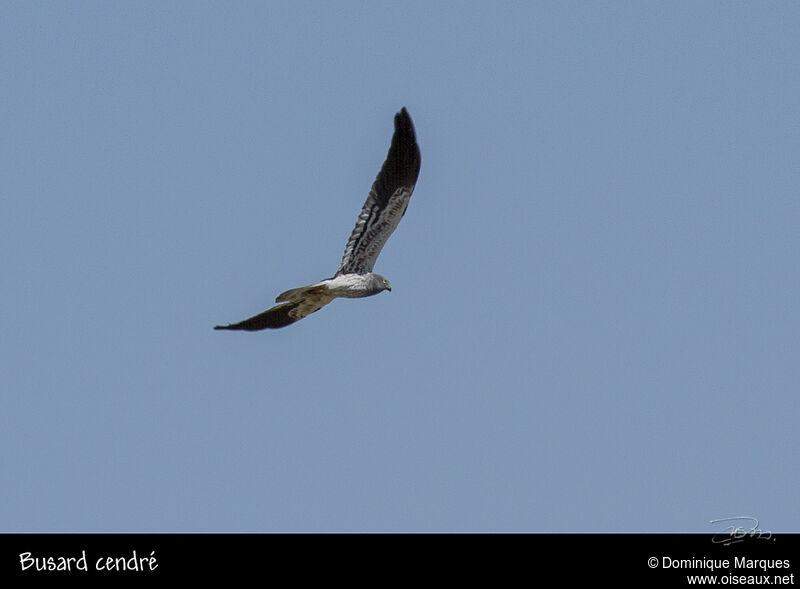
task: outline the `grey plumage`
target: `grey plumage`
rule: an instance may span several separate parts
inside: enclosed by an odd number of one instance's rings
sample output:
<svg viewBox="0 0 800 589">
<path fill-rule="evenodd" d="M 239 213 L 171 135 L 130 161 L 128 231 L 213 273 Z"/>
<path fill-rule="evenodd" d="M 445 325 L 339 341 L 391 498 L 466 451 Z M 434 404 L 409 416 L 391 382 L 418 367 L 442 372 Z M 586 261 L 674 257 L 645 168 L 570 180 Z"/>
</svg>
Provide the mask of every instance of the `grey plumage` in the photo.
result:
<svg viewBox="0 0 800 589">
<path fill-rule="evenodd" d="M 314 284 L 289 290 L 276 297 L 277 305 L 259 314 L 238 323 L 215 327 L 215 329 L 256 331 L 267 328 L 280 328 L 295 322 L 318 310 L 338 297 L 357 298 L 375 295 L 385 290 L 392 290 L 388 280 L 372 271 L 375 263 L 384 245 L 404 214 L 417 181 L 421 163 L 420 151 L 416 141 L 413 122 L 404 107 L 395 117 L 394 123 L 395 129 L 387 157 L 374 182 L 348 241 L 338 270 L 333 277 Z"/>
</svg>

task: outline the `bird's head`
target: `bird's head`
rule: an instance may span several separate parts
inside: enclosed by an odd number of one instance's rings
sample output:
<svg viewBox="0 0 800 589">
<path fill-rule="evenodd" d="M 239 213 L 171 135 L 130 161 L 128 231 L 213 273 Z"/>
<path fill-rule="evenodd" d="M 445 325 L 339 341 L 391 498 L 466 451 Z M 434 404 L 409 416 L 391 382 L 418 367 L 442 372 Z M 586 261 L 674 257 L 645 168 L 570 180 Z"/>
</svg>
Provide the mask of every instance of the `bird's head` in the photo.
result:
<svg viewBox="0 0 800 589">
<path fill-rule="evenodd" d="M 378 282 L 379 288 L 382 290 L 386 290 L 391 291 L 391 285 L 389 281 L 384 277 L 379 275 L 375 275 Z"/>
</svg>

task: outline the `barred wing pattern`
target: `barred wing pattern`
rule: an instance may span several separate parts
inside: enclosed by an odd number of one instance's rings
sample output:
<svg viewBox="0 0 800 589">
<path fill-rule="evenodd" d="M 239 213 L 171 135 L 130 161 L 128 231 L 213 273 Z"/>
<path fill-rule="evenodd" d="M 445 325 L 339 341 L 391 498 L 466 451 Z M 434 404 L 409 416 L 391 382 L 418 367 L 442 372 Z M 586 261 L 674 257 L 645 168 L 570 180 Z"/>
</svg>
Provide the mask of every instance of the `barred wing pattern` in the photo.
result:
<svg viewBox="0 0 800 589">
<path fill-rule="evenodd" d="M 384 245 L 399 223 L 406 210 L 420 171 L 421 161 L 420 151 L 416 141 L 414 126 L 407 111 L 404 107 L 394 118 L 395 130 L 387 157 L 374 182 L 348 241 L 336 276 L 344 274 L 365 274 L 371 272 Z"/>
</svg>

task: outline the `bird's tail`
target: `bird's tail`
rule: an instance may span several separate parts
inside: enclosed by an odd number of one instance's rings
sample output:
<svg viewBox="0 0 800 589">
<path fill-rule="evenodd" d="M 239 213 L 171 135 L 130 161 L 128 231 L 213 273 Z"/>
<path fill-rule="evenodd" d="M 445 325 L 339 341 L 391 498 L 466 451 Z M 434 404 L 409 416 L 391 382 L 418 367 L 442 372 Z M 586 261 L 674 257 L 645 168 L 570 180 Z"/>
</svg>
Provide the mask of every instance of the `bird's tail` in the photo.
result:
<svg viewBox="0 0 800 589">
<path fill-rule="evenodd" d="M 325 293 L 324 283 L 316 283 L 314 284 L 289 290 L 282 293 L 276 298 L 276 303 L 285 302 L 295 302 L 301 300 L 307 295 L 319 295 Z"/>
</svg>

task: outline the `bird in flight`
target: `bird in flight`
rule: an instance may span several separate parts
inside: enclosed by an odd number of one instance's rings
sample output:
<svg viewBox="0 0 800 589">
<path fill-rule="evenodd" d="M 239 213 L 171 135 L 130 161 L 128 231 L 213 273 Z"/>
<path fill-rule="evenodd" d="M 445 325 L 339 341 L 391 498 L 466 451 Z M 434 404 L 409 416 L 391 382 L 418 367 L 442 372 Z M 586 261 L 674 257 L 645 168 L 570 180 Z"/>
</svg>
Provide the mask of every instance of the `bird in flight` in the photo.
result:
<svg viewBox="0 0 800 589">
<path fill-rule="evenodd" d="M 372 271 L 376 261 L 384 245 L 399 223 L 406 210 L 420 171 L 421 157 L 412 120 L 404 107 L 394 118 L 394 133 L 387 157 L 374 182 L 348 241 L 339 268 L 334 276 L 310 285 L 292 289 L 282 293 L 276 299 L 277 305 L 259 314 L 234 324 L 214 326 L 218 330 L 237 330 L 256 331 L 268 328 L 280 328 L 291 324 L 318 310 L 338 297 L 357 298 L 371 296 L 392 288 L 388 280 Z"/>
</svg>

